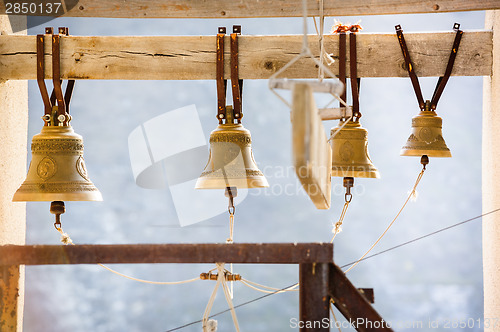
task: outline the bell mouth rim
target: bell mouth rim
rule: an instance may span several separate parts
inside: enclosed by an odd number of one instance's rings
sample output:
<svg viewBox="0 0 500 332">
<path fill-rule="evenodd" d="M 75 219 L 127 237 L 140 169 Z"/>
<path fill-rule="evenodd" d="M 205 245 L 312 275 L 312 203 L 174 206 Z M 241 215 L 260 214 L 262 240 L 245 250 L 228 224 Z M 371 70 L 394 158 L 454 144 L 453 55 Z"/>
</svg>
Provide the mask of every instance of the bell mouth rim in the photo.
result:
<svg viewBox="0 0 500 332">
<path fill-rule="evenodd" d="M 440 150 L 432 151 L 434 150 L 414 149 L 401 149 L 400 154 L 400 156 L 418 157 L 422 157 L 423 155 L 427 155 L 428 157 L 447 158 L 451 158 L 452 156 L 451 152 L 449 149 L 445 150 Z"/>
<path fill-rule="evenodd" d="M 266 178 L 262 177 L 263 178 L 247 180 L 249 179 L 228 179 L 224 180 L 218 179 L 198 179 L 195 185 L 195 189 L 224 189 L 228 187 L 236 187 L 239 189 L 268 188 L 269 184 Z"/>
<path fill-rule="evenodd" d="M 83 193 L 28 193 L 16 192 L 12 198 L 12 202 L 25 202 L 64 201 L 103 201 L 102 195 L 99 191 L 95 191 L 90 194 L 86 193 L 82 194 Z"/>
</svg>

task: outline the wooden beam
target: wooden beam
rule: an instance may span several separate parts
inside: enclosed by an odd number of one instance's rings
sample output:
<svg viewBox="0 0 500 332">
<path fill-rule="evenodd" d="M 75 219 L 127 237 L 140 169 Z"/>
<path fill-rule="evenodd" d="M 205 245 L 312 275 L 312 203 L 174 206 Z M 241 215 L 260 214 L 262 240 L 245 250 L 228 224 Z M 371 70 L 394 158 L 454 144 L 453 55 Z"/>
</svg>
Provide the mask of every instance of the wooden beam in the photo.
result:
<svg viewBox="0 0 500 332">
<path fill-rule="evenodd" d="M 70 36 L 61 38 L 61 73 L 63 78 L 81 79 L 164 80 L 215 80 L 215 36 L 161 36 L 147 37 L 139 36 L 129 37 L 119 36 L 88 37 Z M 240 79 L 266 79 L 297 55 L 301 49 L 301 35 L 283 35 L 279 36 L 239 36 Z M 395 34 L 361 34 L 357 37 L 358 77 L 407 77 L 402 54 Z M 418 76 L 440 76 L 444 73 L 455 34 L 451 32 L 443 33 L 406 33 L 405 37 Z M 0 40 L 0 80 L 15 79 L 36 79 L 36 47 L 35 36 L 1 35 Z M 491 76 L 492 52 L 492 31 L 464 32 L 452 75 L 460 76 Z M 311 59 L 303 58 L 283 74 L 290 78 L 317 78 L 317 70 Z M 333 54 L 334 59 L 338 57 L 338 36 L 327 35 L 325 39 L 326 51 Z M 46 77 L 51 78 L 51 39 L 46 37 L 45 49 L 46 53 Z M 313 54 L 319 54 L 318 36 L 310 36 L 309 43 Z M 334 73 L 338 74 L 338 65 L 334 64 L 331 68 Z M 229 60 L 225 71 L 229 79 Z M 229 57 L 229 40 L 226 51 Z"/>
<path fill-rule="evenodd" d="M 286 17 L 295 17 L 302 16 L 302 0 L 247 0 L 243 1 L 225 0 L 192 0 L 188 1 L 176 0 L 126 0 L 64 0 L 64 4 L 56 14 L 64 14 L 68 17 L 104 17 L 127 18 L 231 18 Z M 362 1 L 324 0 L 324 15 L 331 16 L 386 15 L 391 14 L 430 13 L 500 9 L 500 0 L 438 0 L 432 1 L 410 0 L 380 0 Z M 48 13 L 49 9 L 46 5 L 41 7 L 38 5 L 48 1 L 42 0 L 33 0 L 26 3 L 38 4 L 37 8 L 31 5 L 31 10 L 36 10 L 35 14 L 55 15 L 52 13 Z M 319 0 L 308 0 L 308 15 L 319 16 Z M 0 13 L 5 14 L 5 1 L 0 1 Z M 12 9 L 9 13 L 16 13 Z"/>
<path fill-rule="evenodd" d="M 0 246 L 0 265 L 38 265 L 61 264 L 77 264 L 118 263 L 122 264 L 145 263 L 213 263 L 217 262 L 238 263 L 271 264 L 324 263 L 333 262 L 333 244 L 327 243 L 268 243 L 260 244 L 238 243 L 234 244 L 148 244 L 122 245 L 73 245 L 69 246 L 47 245 L 38 245 L 24 246 L 8 245 Z"/>
<path fill-rule="evenodd" d="M 369 301 L 349 280 L 341 269 L 336 265 L 332 263 L 329 266 L 329 294 L 335 306 L 351 324 L 356 331 L 365 332 L 379 331 L 391 332 L 393 331 L 389 323 L 383 320 L 383 319 L 369 302 Z"/>
</svg>

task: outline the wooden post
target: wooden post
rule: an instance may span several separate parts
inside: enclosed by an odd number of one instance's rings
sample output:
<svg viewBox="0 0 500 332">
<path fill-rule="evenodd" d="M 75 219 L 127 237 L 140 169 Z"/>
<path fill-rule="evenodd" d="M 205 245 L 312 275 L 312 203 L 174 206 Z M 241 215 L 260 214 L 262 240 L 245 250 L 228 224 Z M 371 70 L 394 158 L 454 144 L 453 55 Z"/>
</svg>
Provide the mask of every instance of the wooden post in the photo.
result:
<svg viewBox="0 0 500 332">
<path fill-rule="evenodd" d="M 483 213 L 489 212 L 500 207 L 500 151 L 500 11 L 487 11 L 485 24 L 487 29 L 493 29 L 493 52 L 492 75 L 484 78 L 483 87 L 483 120 L 482 153 L 482 195 Z M 483 256 L 484 302 L 484 318 L 494 321 L 500 317 L 500 213 L 493 213 L 482 218 Z M 491 324 L 488 328 L 486 323 L 484 331 L 498 331 L 498 324 Z"/>
<path fill-rule="evenodd" d="M 26 214 L 25 203 L 12 203 L 12 195 L 25 178 L 26 172 L 27 127 L 28 119 L 28 96 L 27 81 L 0 81 L 0 213 L 0 244 L 25 244 Z M 24 284 L 24 267 L 16 265 L 0 266 L 0 331 L 5 332 L 22 331 Z M 26 34 L 26 17 L 0 15 L 0 30 L 2 35 L 9 34 L 13 31 L 21 31 L 16 34 Z"/>
<path fill-rule="evenodd" d="M 326 263 L 304 263 L 299 265 L 299 279 L 300 285 L 299 296 L 300 308 L 298 326 L 301 332 L 324 331 L 330 331 L 329 319 L 330 315 L 329 310 L 330 302 L 330 298 L 328 294 L 329 288 L 329 265 Z"/>
</svg>

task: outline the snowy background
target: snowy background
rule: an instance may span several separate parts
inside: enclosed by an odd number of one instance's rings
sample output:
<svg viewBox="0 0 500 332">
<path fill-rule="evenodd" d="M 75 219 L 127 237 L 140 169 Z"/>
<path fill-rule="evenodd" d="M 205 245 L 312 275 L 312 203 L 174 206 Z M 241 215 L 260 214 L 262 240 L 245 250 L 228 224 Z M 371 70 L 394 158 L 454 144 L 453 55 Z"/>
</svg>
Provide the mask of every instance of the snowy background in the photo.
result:
<svg viewBox="0 0 500 332">
<path fill-rule="evenodd" d="M 63 228 L 77 244 L 185 243 L 224 242 L 228 232 L 228 217 L 223 214 L 192 226 L 180 228 L 170 191 L 143 189 L 135 184 L 129 159 L 128 136 L 137 127 L 154 117 L 187 105 L 195 103 L 206 138 L 215 127 L 216 96 L 215 81 L 77 81 L 71 105 L 74 130 L 84 137 L 86 163 L 90 177 L 105 198 L 103 202 L 69 202 L 63 220 Z M 177 286 L 162 286 L 143 284 L 122 278 L 94 265 L 36 266 L 26 268 L 26 294 L 24 328 L 28 332 L 72 332 L 166 331 L 200 319 L 213 287 L 213 282 L 203 281 Z M 481 249 L 481 222 L 478 220 L 360 263 L 348 276 L 357 287 L 374 287 L 377 311 L 389 322 L 409 322 L 477 319 L 483 316 Z M 287 108 L 267 88 L 267 80 L 247 80 L 243 91 L 244 125 L 252 132 L 254 157 L 270 183 L 270 189 L 250 192 L 236 211 L 235 242 L 325 242 L 331 239 L 331 224 L 338 219 L 343 203 L 341 178 L 334 178 L 332 208 L 327 211 L 317 211 L 302 190 L 291 168 L 291 129 Z M 360 98 L 363 126 L 369 130 L 369 151 L 382 179 L 357 179 L 354 197 L 335 245 L 335 262 L 341 266 L 360 257 L 381 233 L 399 210 L 420 171 L 419 158 L 401 157 L 398 152 L 410 134 L 411 118 L 419 111 L 409 78 L 362 79 Z M 439 103 L 438 114 L 443 117 L 444 137 L 454 158 L 432 160 L 418 190 L 418 200 L 410 204 L 374 253 L 441 228 L 481 214 L 481 133 L 482 77 L 452 77 Z M 68 26 L 71 35 L 186 35 L 215 34 L 218 26 L 241 24 L 244 35 L 301 34 L 301 19 L 180 20 L 176 19 L 129 20 L 116 19 L 60 18 L 29 30 L 29 34 L 39 34 L 45 26 Z M 364 33 L 393 32 L 395 24 L 402 24 L 405 32 L 432 31 L 450 31 L 457 21 L 465 31 L 484 28 L 484 12 L 337 18 L 343 22 L 361 22 Z M 238 309 L 237 314 L 243 331 L 289 331 L 291 318 L 298 317 L 298 293 L 272 295 Z M 167 281 L 190 279 L 214 267 L 209 265 L 144 265 L 113 265 L 120 272 L 148 280 Z M 54 229 L 48 203 L 28 203 L 27 243 L 32 244 L 59 244 L 59 235 Z M 235 265 L 235 271 L 250 280 L 275 287 L 285 287 L 298 281 L 298 266 Z M 29 81 L 29 139 L 41 129 L 42 102 L 35 81 Z M 236 283 L 234 304 L 238 304 L 263 295 Z M 425 78 L 421 80 L 424 97 L 431 98 L 437 78 Z M 217 316 L 220 331 L 234 331 L 230 314 Z M 212 313 L 228 308 L 223 297 L 219 292 Z M 194 324 L 181 331 L 201 331 L 201 324 Z M 282 194 L 285 187 L 295 188 L 293 196 Z M 327 121 L 325 131 L 336 125 L 336 121 Z M 220 204 L 223 209 L 227 202 L 221 191 Z M 333 18 L 327 18 L 325 32 L 333 23 Z M 308 31 L 315 33 L 311 19 Z M 476 325 L 470 330 L 481 331 Z"/>
</svg>

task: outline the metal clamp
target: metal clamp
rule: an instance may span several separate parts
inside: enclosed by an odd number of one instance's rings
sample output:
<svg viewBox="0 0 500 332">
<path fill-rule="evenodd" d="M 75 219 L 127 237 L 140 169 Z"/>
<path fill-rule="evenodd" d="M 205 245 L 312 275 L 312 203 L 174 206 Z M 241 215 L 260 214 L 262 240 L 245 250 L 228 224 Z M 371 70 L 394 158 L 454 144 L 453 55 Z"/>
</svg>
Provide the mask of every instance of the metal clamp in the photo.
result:
<svg viewBox="0 0 500 332">
<path fill-rule="evenodd" d="M 241 118 L 243 117 L 242 108 L 242 96 L 243 80 L 239 78 L 239 60 L 238 41 L 238 37 L 241 33 L 241 25 L 233 25 L 233 32 L 230 36 L 231 42 L 231 81 L 233 100 L 233 111 L 234 117 L 238 123 L 241 123 Z"/>
<path fill-rule="evenodd" d="M 45 34 L 38 34 L 36 39 L 37 45 L 37 81 L 40 91 L 44 105 L 44 117 L 45 125 L 49 125 L 49 122 L 45 120 L 49 116 L 49 120 L 52 112 L 52 104 L 49 97 L 46 86 L 45 81 L 45 73 L 44 50 L 44 44 Z M 53 28 L 46 28 L 45 31 L 46 34 L 52 34 Z"/>
<path fill-rule="evenodd" d="M 217 95 L 218 108 L 217 119 L 221 125 L 226 117 L 226 98 L 227 80 L 224 79 L 224 37 L 226 33 L 226 27 L 218 27 L 218 33 L 216 37 L 216 73 Z"/>
<path fill-rule="evenodd" d="M 59 35 L 53 35 L 54 29 L 51 27 L 46 27 L 44 33 L 52 36 L 52 59 L 53 83 L 54 87 L 49 98 L 45 81 L 44 43 L 45 35 L 41 34 L 37 35 L 37 81 L 42 97 L 45 109 L 43 119 L 46 126 L 51 125 L 56 125 L 60 123 L 64 125 L 68 125 L 71 118 L 69 115 L 69 105 L 74 87 L 75 81 L 69 79 L 64 96 L 62 92 L 62 81 L 60 77 L 60 35 L 68 35 L 69 31 L 68 27 L 58 27 Z M 52 114 L 53 108 L 57 103 L 57 114 Z"/>
</svg>

